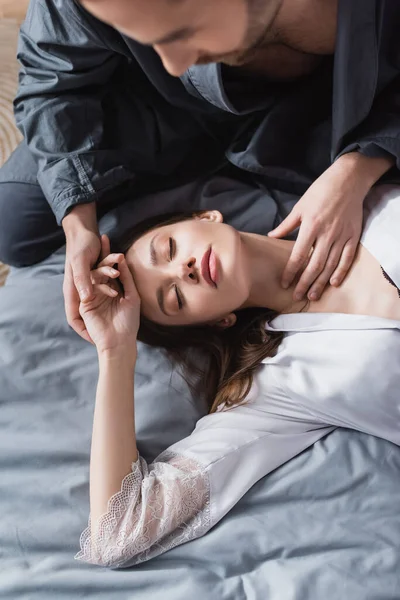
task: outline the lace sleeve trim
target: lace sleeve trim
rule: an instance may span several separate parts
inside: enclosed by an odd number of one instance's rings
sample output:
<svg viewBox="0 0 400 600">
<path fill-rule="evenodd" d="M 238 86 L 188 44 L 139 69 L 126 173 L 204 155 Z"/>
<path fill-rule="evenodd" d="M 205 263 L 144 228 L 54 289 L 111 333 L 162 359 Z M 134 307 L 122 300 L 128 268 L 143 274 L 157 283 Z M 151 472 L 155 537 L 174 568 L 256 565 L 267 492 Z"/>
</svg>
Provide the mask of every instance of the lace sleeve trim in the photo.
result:
<svg viewBox="0 0 400 600">
<path fill-rule="evenodd" d="M 146 561 L 175 547 L 203 535 L 211 528 L 210 505 L 210 487 L 209 478 L 204 466 L 191 457 L 165 450 L 149 466 L 139 454 L 137 461 L 132 464 L 132 471 L 123 479 L 120 490 L 109 499 L 107 512 L 100 518 L 95 538 L 91 533 L 91 518 L 89 514 L 88 525 L 80 537 L 80 551 L 75 555 L 75 559 L 98 565 L 112 567 L 130 566 Z"/>
</svg>

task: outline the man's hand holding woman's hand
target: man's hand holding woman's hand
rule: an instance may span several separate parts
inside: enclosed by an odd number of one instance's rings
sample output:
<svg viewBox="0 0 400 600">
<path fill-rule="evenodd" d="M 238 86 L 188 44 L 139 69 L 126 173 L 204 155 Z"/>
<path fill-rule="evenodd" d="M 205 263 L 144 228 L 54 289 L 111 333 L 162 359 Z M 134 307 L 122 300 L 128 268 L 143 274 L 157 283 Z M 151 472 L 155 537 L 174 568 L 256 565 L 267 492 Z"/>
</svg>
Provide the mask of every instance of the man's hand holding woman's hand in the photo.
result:
<svg viewBox="0 0 400 600">
<path fill-rule="evenodd" d="M 66 314 L 68 325 L 86 341 L 93 342 L 79 313 L 79 306 L 81 299 L 93 297 L 93 288 L 90 276 L 90 271 L 100 258 L 101 248 L 100 236 L 98 231 L 96 205 L 92 203 L 75 206 L 63 220 L 62 224 L 66 238 L 66 257 L 63 289 Z"/>
<path fill-rule="evenodd" d="M 63 289 L 66 313 L 68 324 L 84 339 L 95 345 L 99 353 L 105 354 L 123 350 L 136 355 L 136 340 L 140 319 L 140 300 L 131 274 L 123 254 L 110 254 L 110 241 L 106 235 L 99 236 L 95 202 L 77 206 L 64 218 L 62 223 L 66 237 L 66 257 Z M 119 277 L 122 287 L 115 281 Z M 118 263 L 118 270 L 112 268 Z"/>
<path fill-rule="evenodd" d="M 107 235 L 101 235 L 101 242 L 102 250 L 100 263 L 90 271 L 90 278 L 93 289 L 92 295 L 87 299 L 80 302 L 79 313 L 83 320 L 87 332 L 97 349 L 99 355 L 118 356 L 127 355 L 131 357 L 134 362 L 136 358 L 136 343 L 140 320 L 140 298 L 124 254 L 110 254 L 110 243 Z M 118 277 L 122 287 L 117 283 Z M 113 268 L 117 263 L 118 269 Z"/>
</svg>

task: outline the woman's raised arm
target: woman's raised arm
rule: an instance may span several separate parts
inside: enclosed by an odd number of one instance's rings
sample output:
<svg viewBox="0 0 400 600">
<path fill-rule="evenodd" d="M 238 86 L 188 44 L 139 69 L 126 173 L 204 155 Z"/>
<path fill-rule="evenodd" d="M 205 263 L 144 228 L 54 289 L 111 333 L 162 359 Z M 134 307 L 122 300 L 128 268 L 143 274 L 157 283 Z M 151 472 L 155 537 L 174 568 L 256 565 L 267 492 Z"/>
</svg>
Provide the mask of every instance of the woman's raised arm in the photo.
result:
<svg viewBox="0 0 400 600">
<path fill-rule="evenodd" d="M 149 465 L 139 454 L 136 445 L 134 413 L 134 371 L 136 359 L 136 342 L 140 300 L 136 297 L 133 279 L 123 255 L 109 255 L 100 264 L 93 281 L 95 299 L 81 305 L 80 311 L 88 332 L 97 347 L 100 367 L 93 427 L 90 470 L 90 514 L 88 524 L 80 539 L 81 549 L 74 558 L 93 564 L 115 568 L 131 566 L 150 559 L 178 545 L 203 535 L 224 516 L 259 479 L 315 442 L 333 429 L 320 422 L 312 422 L 309 415 L 301 413 L 278 393 L 278 405 L 272 406 L 268 397 L 261 398 L 255 388 L 251 394 L 257 405 L 242 406 L 208 415 L 199 420 L 192 434 L 168 448 Z M 123 298 L 104 282 L 114 277 L 109 268 L 117 262 L 124 291 Z"/>
</svg>

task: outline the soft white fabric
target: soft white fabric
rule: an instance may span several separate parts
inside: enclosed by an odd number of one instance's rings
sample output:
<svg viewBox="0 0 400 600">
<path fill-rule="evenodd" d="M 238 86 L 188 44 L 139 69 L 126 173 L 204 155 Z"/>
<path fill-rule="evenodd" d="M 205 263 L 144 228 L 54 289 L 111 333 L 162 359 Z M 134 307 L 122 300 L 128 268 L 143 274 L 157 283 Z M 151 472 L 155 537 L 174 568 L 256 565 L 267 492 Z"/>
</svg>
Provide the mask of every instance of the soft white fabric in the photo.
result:
<svg viewBox="0 0 400 600">
<path fill-rule="evenodd" d="M 386 439 L 400 445 L 400 321 L 359 315 L 312 313 L 280 315 L 265 328 L 287 332 L 276 356 L 264 360 L 266 371 L 276 379 L 284 395 L 298 402 L 324 423 L 357 429 Z M 363 233 L 361 239 L 363 245 L 377 260 L 400 289 L 400 188 L 386 185 L 374 188 L 367 198 Z"/>
<path fill-rule="evenodd" d="M 201 418 L 191 435 L 172 446 L 149 465 L 140 456 L 122 483 L 121 490 L 110 499 L 107 513 L 102 517 L 98 535 L 91 537 L 90 526 L 81 534 L 81 550 L 74 558 L 95 564 L 113 567 L 128 566 L 145 561 L 180 544 L 201 536 L 220 520 L 258 480 L 311 445 L 338 426 L 350 427 L 390 440 L 400 446 L 400 322 L 366 316 L 335 314 L 304 313 L 277 317 L 266 328 L 287 332 L 275 356 L 263 361 L 245 404 Z M 400 238 L 396 236 L 400 225 L 400 188 L 382 186 L 371 192 L 366 203 L 366 217 L 362 243 L 376 257 L 393 280 L 400 288 Z"/>
<path fill-rule="evenodd" d="M 107 512 L 100 518 L 97 536 L 91 536 L 91 517 L 88 526 L 81 536 L 82 551 L 76 558 L 82 557 L 88 562 L 105 566 L 115 566 L 135 556 L 137 562 L 142 562 L 175 546 L 200 536 L 208 530 L 210 521 L 209 510 L 210 503 L 209 482 L 207 476 L 202 476 L 202 465 L 192 458 L 166 451 L 149 466 L 139 454 L 137 461 L 132 463 L 132 471 L 123 480 L 120 491 L 109 500 Z"/>
<path fill-rule="evenodd" d="M 205 533 L 226 514 L 256 481 L 334 429 L 321 424 L 295 403 L 284 400 L 285 406 L 272 406 L 263 391 L 253 386 L 250 404 L 208 415 L 199 420 L 192 434 L 172 446 L 148 466 L 141 456 L 132 466 L 132 473 L 125 477 L 120 491 L 109 500 L 107 514 L 102 517 L 99 536 L 91 536 L 90 523 L 81 536 L 81 551 L 74 557 L 98 565 L 112 567 L 129 566 L 140 563 Z"/>
</svg>

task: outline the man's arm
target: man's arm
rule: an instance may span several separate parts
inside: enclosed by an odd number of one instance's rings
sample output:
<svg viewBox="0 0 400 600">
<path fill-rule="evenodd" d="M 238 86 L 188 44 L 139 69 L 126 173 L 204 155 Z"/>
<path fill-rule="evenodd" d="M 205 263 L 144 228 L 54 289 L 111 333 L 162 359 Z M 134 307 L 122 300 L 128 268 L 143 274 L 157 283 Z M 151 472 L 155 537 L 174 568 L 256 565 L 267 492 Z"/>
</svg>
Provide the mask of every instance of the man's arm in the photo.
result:
<svg viewBox="0 0 400 600">
<path fill-rule="evenodd" d="M 300 229 L 295 248 L 285 273 L 286 284 L 304 264 L 302 260 L 307 258 L 312 247 L 314 251 L 312 257 L 297 285 L 295 292 L 301 295 L 307 293 L 310 300 L 315 292 L 317 300 L 328 282 L 338 285 L 343 280 L 354 259 L 362 223 L 362 204 L 369 189 L 385 175 L 383 181 L 400 181 L 400 70 L 396 65 L 396 53 L 398 46 L 396 42 L 395 24 L 398 13 L 396 2 L 382 3 L 380 10 L 389 12 L 379 22 L 387 25 L 376 34 L 385 46 L 380 55 L 380 78 L 376 83 L 378 91 L 367 117 L 358 126 L 344 132 L 334 148 L 333 163 L 316 181 L 309 189 L 287 218 L 272 234 L 278 237 L 286 235 L 300 225 Z M 348 98 L 348 102 L 357 102 L 359 91 L 354 98 Z M 342 101 L 343 95 L 338 95 L 338 102 Z M 393 43 L 387 43 L 392 38 Z"/>
<path fill-rule="evenodd" d="M 105 87 L 120 61 L 120 56 L 108 48 L 97 31 L 104 26 L 88 15 L 72 0 L 31 0 L 26 19 L 21 28 L 18 50 L 18 55 L 21 65 L 18 93 L 15 102 L 15 115 L 17 124 L 38 164 L 38 180 L 59 224 L 72 206 L 96 200 L 96 192 L 90 178 L 89 160 L 100 146 L 103 129 L 102 97 Z"/>
<path fill-rule="evenodd" d="M 344 156 L 348 153 L 357 151 L 358 153 L 370 158 L 383 158 L 392 159 L 391 166 L 396 166 L 400 171 L 400 72 L 390 84 L 380 92 L 373 104 L 370 112 L 367 118 L 347 136 L 346 142 L 339 151 L 338 157 Z M 396 178 L 400 179 L 400 173 L 396 172 Z"/>
</svg>

